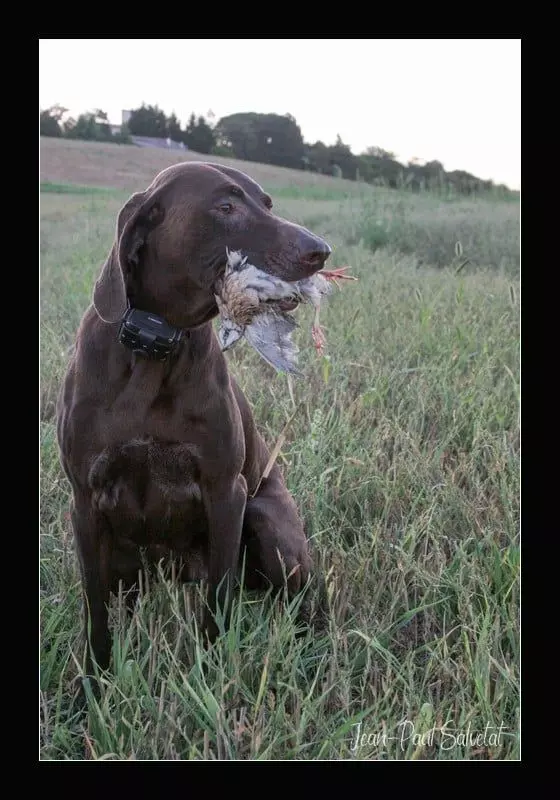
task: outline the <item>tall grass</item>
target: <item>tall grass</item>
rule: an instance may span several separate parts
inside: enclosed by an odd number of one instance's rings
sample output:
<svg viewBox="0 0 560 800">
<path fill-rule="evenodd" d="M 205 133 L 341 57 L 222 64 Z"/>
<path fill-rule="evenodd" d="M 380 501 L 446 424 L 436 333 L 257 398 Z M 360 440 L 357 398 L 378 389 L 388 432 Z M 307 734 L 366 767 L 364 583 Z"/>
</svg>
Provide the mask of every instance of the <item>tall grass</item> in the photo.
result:
<svg viewBox="0 0 560 800">
<path fill-rule="evenodd" d="M 88 303 L 94 279 L 111 243 L 116 212 L 126 195 L 74 195 L 49 192 L 42 197 L 42 380 L 41 749 L 42 759 L 515 759 L 519 757 L 519 335 L 517 207 L 478 201 L 445 204 L 428 197 L 404 198 L 381 189 L 377 197 L 317 198 L 315 188 L 308 197 L 279 192 L 279 212 L 327 236 L 334 246 L 333 265 L 350 264 L 359 281 L 330 298 L 324 309 L 329 357 L 319 360 L 309 346 L 310 311 L 300 308 L 298 333 L 305 378 L 289 386 L 242 343 L 228 358 L 250 401 L 260 430 L 271 445 L 297 407 L 279 462 L 304 517 L 318 567 L 326 579 L 329 614 L 326 630 L 295 637 L 295 607 L 244 591 L 237 596 L 232 626 L 209 651 L 201 643 L 197 619 L 202 600 L 200 587 L 183 587 L 164 575 L 144 586 L 138 609 L 128 618 L 122 596 L 110 608 L 114 634 L 112 671 L 101 678 L 101 698 L 89 696 L 87 717 L 81 713 L 74 697 L 81 660 L 80 591 L 67 512 L 70 492 L 59 466 L 54 431 L 54 400 L 81 313 Z M 353 749 L 358 723 L 364 739 Z"/>
</svg>

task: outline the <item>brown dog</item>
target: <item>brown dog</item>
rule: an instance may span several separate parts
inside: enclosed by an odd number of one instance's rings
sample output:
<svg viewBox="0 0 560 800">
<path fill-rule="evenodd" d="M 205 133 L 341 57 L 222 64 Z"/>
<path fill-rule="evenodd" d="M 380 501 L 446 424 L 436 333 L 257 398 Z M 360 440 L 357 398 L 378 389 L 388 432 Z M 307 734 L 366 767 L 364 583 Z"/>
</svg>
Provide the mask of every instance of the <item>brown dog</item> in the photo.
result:
<svg viewBox="0 0 560 800">
<path fill-rule="evenodd" d="M 277 466 L 258 484 L 270 454 L 257 431 L 247 401 L 229 372 L 210 323 L 217 313 L 213 287 L 225 268 L 226 248 L 242 251 L 254 265 L 292 282 L 321 270 L 331 250 L 326 243 L 305 229 L 273 215 L 271 198 L 249 177 L 232 168 L 206 163 L 180 163 L 161 172 L 146 191 L 133 195 L 119 213 L 115 241 L 94 290 L 93 303 L 83 317 L 58 403 L 58 439 L 64 468 L 73 488 L 72 522 L 80 562 L 84 595 L 86 634 L 99 667 L 108 667 L 110 655 L 107 605 L 110 591 L 117 591 L 121 579 L 126 589 L 135 585 L 143 557 L 153 564 L 171 553 L 184 564 L 182 578 L 208 577 L 210 608 L 204 623 L 211 641 L 218 632 L 213 612 L 217 604 L 228 609 L 231 581 L 246 550 L 247 585 L 283 587 L 286 574 L 290 593 L 298 592 L 306 584 L 311 564 L 302 522 Z M 128 306 L 154 314 L 181 332 L 180 342 L 163 361 L 143 356 L 118 341 L 120 321 Z"/>
</svg>

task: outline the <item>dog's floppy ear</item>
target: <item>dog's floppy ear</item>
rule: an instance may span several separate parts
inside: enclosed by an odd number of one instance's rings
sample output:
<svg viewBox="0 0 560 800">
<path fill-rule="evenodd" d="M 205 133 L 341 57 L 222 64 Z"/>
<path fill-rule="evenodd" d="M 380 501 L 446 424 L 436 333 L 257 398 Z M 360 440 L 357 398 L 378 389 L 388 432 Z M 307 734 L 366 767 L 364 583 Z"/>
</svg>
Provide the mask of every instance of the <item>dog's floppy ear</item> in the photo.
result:
<svg viewBox="0 0 560 800">
<path fill-rule="evenodd" d="M 139 261 L 138 253 L 145 241 L 148 231 L 163 219 L 163 212 L 155 194 L 147 192 L 134 193 L 119 212 L 114 243 L 94 288 L 93 295 L 93 304 L 98 315 L 104 322 L 111 323 L 118 322 L 126 309 L 127 301 L 126 283 L 128 274 Z"/>
</svg>

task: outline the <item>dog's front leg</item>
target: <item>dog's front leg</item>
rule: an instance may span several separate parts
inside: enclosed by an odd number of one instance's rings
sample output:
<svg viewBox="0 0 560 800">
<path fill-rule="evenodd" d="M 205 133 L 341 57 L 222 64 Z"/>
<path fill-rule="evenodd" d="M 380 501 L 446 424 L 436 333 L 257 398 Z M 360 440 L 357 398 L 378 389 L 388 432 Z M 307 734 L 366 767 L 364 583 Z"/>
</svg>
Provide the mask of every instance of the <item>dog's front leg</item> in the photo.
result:
<svg viewBox="0 0 560 800">
<path fill-rule="evenodd" d="M 84 604 L 84 626 L 86 645 L 86 660 L 85 669 L 86 675 L 93 676 L 93 659 L 102 670 L 109 668 L 111 643 L 108 625 L 108 607 L 110 584 L 111 539 L 108 522 L 90 506 L 87 501 L 76 497 L 71 516 L 81 569 Z"/>
<path fill-rule="evenodd" d="M 240 475 L 233 482 L 223 483 L 210 482 L 203 486 L 202 495 L 208 522 L 209 542 L 208 610 L 205 615 L 204 625 L 209 641 L 213 642 L 219 632 L 216 620 L 216 612 L 218 608 L 222 609 L 227 626 L 231 609 L 231 596 L 239 559 L 242 529 L 247 497 L 247 487 L 245 479 Z"/>
</svg>

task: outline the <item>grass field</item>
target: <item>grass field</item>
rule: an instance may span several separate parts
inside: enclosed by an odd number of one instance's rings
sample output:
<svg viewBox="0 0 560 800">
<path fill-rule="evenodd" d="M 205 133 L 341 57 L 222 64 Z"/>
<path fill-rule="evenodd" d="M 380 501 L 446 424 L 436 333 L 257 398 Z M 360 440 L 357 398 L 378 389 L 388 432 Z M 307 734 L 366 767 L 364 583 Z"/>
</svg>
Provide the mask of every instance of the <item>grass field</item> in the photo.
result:
<svg viewBox="0 0 560 800">
<path fill-rule="evenodd" d="M 117 146 L 43 140 L 41 152 L 41 759 L 301 759 L 519 759 L 519 209 L 516 203 L 417 196 L 255 164 L 240 165 L 272 193 L 279 212 L 325 236 L 333 247 L 332 265 L 350 264 L 359 281 L 333 296 L 323 308 L 329 359 L 319 360 L 309 345 L 310 311 L 298 310 L 300 358 L 306 376 L 290 387 L 242 343 L 227 358 L 252 404 L 259 428 L 271 446 L 296 408 L 279 460 L 308 527 L 317 563 L 327 579 L 330 619 L 324 633 L 294 638 L 294 607 L 280 608 L 261 596 L 237 596 L 233 626 L 210 651 L 202 647 L 194 615 L 200 604 L 200 589 L 162 580 L 144 587 L 140 606 L 130 619 L 119 597 L 111 608 L 114 636 L 112 672 L 103 678 L 100 702 L 90 699 L 87 720 L 74 699 L 81 654 L 80 586 L 68 516 L 69 488 L 58 464 L 53 405 L 78 322 L 90 299 L 93 282 L 112 242 L 116 213 L 131 191 L 143 189 L 174 158 L 166 153 Z"/>
</svg>

